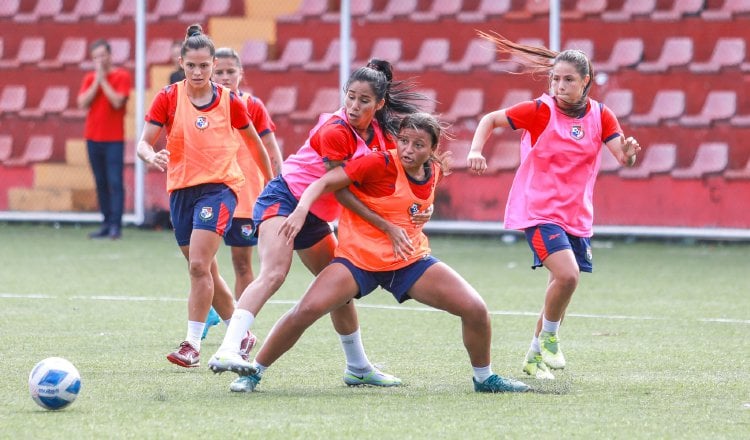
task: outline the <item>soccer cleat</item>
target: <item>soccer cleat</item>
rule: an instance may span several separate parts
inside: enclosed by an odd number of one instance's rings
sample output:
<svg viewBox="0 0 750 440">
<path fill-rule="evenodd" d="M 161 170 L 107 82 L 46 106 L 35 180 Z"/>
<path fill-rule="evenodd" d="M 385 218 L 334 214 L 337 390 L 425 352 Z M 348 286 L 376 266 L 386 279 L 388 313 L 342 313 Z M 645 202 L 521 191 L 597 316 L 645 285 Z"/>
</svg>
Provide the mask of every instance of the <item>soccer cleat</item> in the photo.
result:
<svg viewBox="0 0 750 440">
<path fill-rule="evenodd" d="M 351 372 L 347 369 L 345 372 L 343 379 L 347 386 L 360 386 L 367 385 L 385 387 L 400 386 L 402 383 L 401 379 L 386 373 L 382 372 L 376 368 L 363 375 L 357 375 Z"/>
<path fill-rule="evenodd" d="M 209 368 L 215 373 L 222 373 L 226 371 L 234 372 L 241 376 L 246 376 L 256 374 L 257 371 L 250 362 L 243 359 L 241 353 L 231 352 L 218 352 L 209 360 Z"/>
<path fill-rule="evenodd" d="M 178 350 L 167 355 L 167 360 L 172 363 L 187 368 L 200 367 L 200 356 L 199 351 L 194 348 L 188 341 L 182 341 Z"/>
<path fill-rule="evenodd" d="M 235 392 L 253 392 L 260 381 L 261 380 L 261 376 L 257 374 L 251 374 L 253 375 L 241 376 L 234 380 L 230 385 L 230 391 Z"/>
<path fill-rule="evenodd" d="M 542 380 L 553 380 L 556 378 L 549 369 L 547 365 L 543 362 L 541 354 L 530 350 L 527 355 L 524 361 L 523 371 L 528 375 L 533 376 L 537 379 Z"/>
<path fill-rule="evenodd" d="M 540 332 L 539 339 L 542 359 L 547 366 L 552 369 L 564 369 L 566 363 L 565 358 L 560 348 L 557 333 L 547 332 Z"/>
<path fill-rule="evenodd" d="M 481 383 L 477 382 L 476 379 L 472 378 L 475 392 L 492 393 L 515 392 L 526 392 L 531 391 L 531 387 L 524 383 L 510 378 L 504 378 L 496 374 L 494 374 Z"/>
<path fill-rule="evenodd" d="M 239 353 L 242 359 L 249 362 L 249 354 L 257 342 L 257 337 L 253 333 L 248 330 L 246 335 L 241 342 L 240 347 L 240 351 Z"/>
<path fill-rule="evenodd" d="M 213 307 L 211 307 L 206 318 L 205 325 L 201 339 L 205 339 L 209 330 L 209 328 L 218 324 L 222 321 L 220 317 Z"/>
</svg>

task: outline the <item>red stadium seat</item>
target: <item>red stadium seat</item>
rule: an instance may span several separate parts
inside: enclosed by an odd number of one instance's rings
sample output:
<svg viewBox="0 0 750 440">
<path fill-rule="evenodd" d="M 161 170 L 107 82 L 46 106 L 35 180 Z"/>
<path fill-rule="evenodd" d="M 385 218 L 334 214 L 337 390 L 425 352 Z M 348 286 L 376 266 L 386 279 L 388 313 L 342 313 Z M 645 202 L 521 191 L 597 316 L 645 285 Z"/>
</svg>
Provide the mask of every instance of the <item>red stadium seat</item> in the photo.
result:
<svg viewBox="0 0 750 440">
<path fill-rule="evenodd" d="M 594 42 L 590 39 L 570 39 L 565 42 L 562 48 L 563 50 L 576 49 L 582 51 L 590 60 L 594 60 Z"/>
<path fill-rule="evenodd" d="M 462 170 L 467 169 L 467 158 L 471 145 L 471 141 L 467 140 L 454 139 L 448 142 L 445 151 L 451 151 L 450 162 L 450 166 L 451 170 Z"/>
<path fill-rule="evenodd" d="M 282 15 L 277 18 L 277 21 L 281 23 L 288 23 L 301 22 L 304 20 L 315 17 L 322 17 L 328 10 L 328 0 L 302 0 L 302 1 L 299 7 L 294 13 L 290 14 Z"/>
<path fill-rule="evenodd" d="M 457 20 L 460 22 L 483 22 L 492 18 L 498 18 L 504 15 L 511 9 L 511 0 L 480 0 L 477 9 L 460 12 L 457 16 Z"/>
<path fill-rule="evenodd" d="M 735 169 L 728 169 L 724 171 L 723 176 L 727 179 L 733 180 L 736 179 L 750 179 L 750 157 L 743 168 Z"/>
<path fill-rule="evenodd" d="M 21 41 L 15 58 L 4 60 L 0 62 L 0 68 L 16 68 L 26 64 L 35 64 L 44 59 L 45 53 L 45 40 L 41 37 L 24 37 Z"/>
<path fill-rule="evenodd" d="M 638 38 L 623 38 L 617 40 L 614 44 L 613 48 L 608 60 L 600 63 L 594 62 L 595 71 L 611 73 L 627 67 L 634 67 L 642 60 L 644 51 L 644 43 L 642 39 Z"/>
<path fill-rule="evenodd" d="M 333 113 L 341 107 L 340 89 L 334 87 L 329 88 L 321 88 L 317 90 L 310 105 L 307 109 L 293 112 L 291 113 L 290 117 L 293 121 L 303 123 L 309 123 L 315 121 L 323 113 Z"/>
<path fill-rule="evenodd" d="M 638 125 L 657 125 L 667 120 L 678 118 L 684 114 L 685 108 L 685 92 L 681 90 L 659 90 L 656 94 L 652 102 L 651 108 L 646 114 L 634 114 L 629 118 L 630 123 Z"/>
<path fill-rule="evenodd" d="M 628 89 L 616 89 L 606 92 L 602 101 L 606 107 L 610 108 L 618 119 L 627 118 L 632 113 L 633 107 L 633 92 Z"/>
<path fill-rule="evenodd" d="M 710 174 L 722 173 L 728 167 L 728 144 L 720 142 L 708 142 L 700 144 L 690 167 L 674 169 L 671 173 L 673 178 L 683 179 L 702 178 Z"/>
<path fill-rule="evenodd" d="M 7 166 L 25 166 L 31 163 L 46 161 L 52 157 L 53 151 L 53 137 L 49 135 L 31 135 L 28 139 L 23 152 L 20 157 L 12 157 L 3 162 Z"/>
<path fill-rule="evenodd" d="M 700 113 L 693 115 L 686 115 L 680 118 L 680 124 L 685 126 L 696 127 L 706 127 L 718 121 L 728 120 L 736 114 L 737 108 L 737 97 L 735 92 L 731 90 L 727 90 L 721 91 L 713 90 L 708 93 L 705 101 Z"/>
<path fill-rule="evenodd" d="M 382 11 L 371 13 L 367 18 L 372 21 L 384 22 L 389 22 L 398 19 L 404 19 L 408 17 L 417 10 L 418 2 L 417 0 L 389 0 L 385 7 Z"/>
<path fill-rule="evenodd" d="M 677 145 L 669 143 L 667 144 L 654 144 L 645 149 L 639 162 L 634 167 L 622 168 L 619 172 L 620 177 L 637 179 L 638 178 L 649 178 L 652 174 L 663 173 L 669 173 L 675 167 L 677 159 Z"/>
<path fill-rule="evenodd" d="M 437 103 L 437 91 L 434 89 L 420 89 L 416 91 L 424 96 L 428 99 L 424 101 L 419 101 L 418 104 L 422 111 L 429 113 L 434 113 L 436 109 Z"/>
<path fill-rule="evenodd" d="M 67 23 L 76 23 L 84 19 L 91 19 L 100 14 L 103 8 L 103 0 L 76 0 L 74 8 L 69 12 L 65 12 L 58 14 L 54 17 L 55 21 Z"/>
<path fill-rule="evenodd" d="M 173 40 L 168 38 L 158 38 L 150 41 L 146 50 L 146 65 L 159 64 L 171 64 L 171 55 Z"/>
<path fill-rule="evenodd" d="M 453 62 L 447 62 L 443 65 L 443 69 L 448 72 L 463 73 L 468 72 L 474 69 L 487 67 L 495 60 L 496 54 L 494 45 L 485 39 L 479 38 L 472 38 L 469 42 L 463 56 L 460 60 Z"/>
<path fill-rule="evenodd" d="M 70 92 L 68 86 L 51 86 L 46 88 L 45 92 L 40 101 L 38 107 L 34 108 L 27 108 L 21 111 L 21 117 L 40 118 L 50 114 L 58 114 L 65 110 L 68 106 Z"/>
<path fill-rule="evenodd" d="M 746 54 L 746 44 L 744 38 L 719 38 L 717 41 L 710 58 L 704 62 L 694 62 L 689 65 L 690 71 L 696 73 L 716 73 L 725 68 L 740 66 L 745 58 Z"/>
<path fill-rule="evenodd" d="M 243 66 L 257 67 L 268 60 L 268 42 L 264 40 L 246 40 L 241 49 L 240 55 Z"/>
<path fill-rule="evenodd" d="M 287 116 L 295 110 L 297 103 L 297 97 L 298 91 L 296 87 L 292 86 L 286 87 L 284 86 L 274 87 L 265 103 L 266 107 L 271 116 L 275 118 L 283 116 Z"/>
<path fill-rule="evenodd" d="M 22 23 L 36 23 L 44 19 L 50 19 L 61 12 L 63 5 L 63 0 L 37 0 L 35 7 L 30 13 L 18 13 L 13 16 L 14 21 Z"/>
<path fill-rule="evenodd" d="M 105 23 L 116 23 L 134 18 L 137 0 L 119 0 L 118 6 L 114 12 L 110 13 L 105 13 L 99 14 L 96 18 L 97 21 Z"/>
<path fill-rule="evenodd" d="M 279 59 L 274 61 L 267 61 L 261 64 L 260 69 L 270 71 L 285 71 L 291 68 L 302 67 L 311 60 L 313 51 L 313 41 L 309 38 L 292 38 L 287 43 Z"/>
<path fill-rule="evenodd" d="M 7 113 L 18 113 L 23 110 L 26 104 L 27 92 L 26 86 L 22 85 L 6 85 L 3 89 L 0 95 L 0 115 Z"/>
<path fill-rule="evenodd" d="M 656 0 L 625 0 L 622 5 L 621 9 L 604 11 L 601 16 L 604 21 L 615 21 L 620 22 L 625 21 L 629 21 L 635 18 L 644 18 L 649 16 L 656 8 Z"/>
<path fill-rule="evenodd" d="M 586 18 L 590 16 L 597 16 L 603 13 L 607 8 L 607 0 L 576 0 L 573 9 L 567 10 L 563 9 L 561 12 L 561 18 L 564 20 L 578 20 Z"/>
<path fill-rule="evenodd" d="M 398 63 L 397 70 L 411 72 L 424 70 L 428 68 L 432 68 L 439 67 L 446 62 L 449 56 L 450 46 L 449 40 L 445 38 L 426 38 L 422 43 L 415 59 L 411 60 L 405 60 Z"/>
<path fill-rule="evenodd" d="M 512 9 L 505 14 L 503 18 L 515 20 L 528 20 L 540 17 L 545 17 L 549 15 L 550 4 L 550 0 L 525 0 L 527 1 L 521 2 L 523 6 L 519 9 Z"/>
<path fill-rule="evenodd" d="M 461 10 L 463 6 L 463 0 L 433 0 L 429 9 L 425 11 L 416 11 L 411 14 L 410 19 L 417 22 L 424 22 L 437 21 L 443 18 L 450 17 L 455 17 Z"/>
<path fill-rule="evenodd" d="M 702 11 L 706 0 L 674 0 L 671 8 L 667 10 L 655 10 L 650 16 L 651 20 L 670 21 L 677 21 L 686 16 L 697 15 Z"/>
<path fill-rule="evenodd" d="M 195 12 L 181 12 L 179 16 L 179 20 L 188 23 L 200 22 L 210 17 L 226 15 L 230 11 L 231 4 L 230 0 L 201 0 L 199 9 Z"/>
<path fill-rule="evenodd" d="M 735 15 L 750 14 L 750 3 L 746 0 L 724 0 L 724 1 L 721 7 L 714 9 L 704 9 L 701 14 L 701 18 L 705 20 L 721 20 L 726 21 L 731 20 Z"/>
<path fill-rule="evenodd" d="M 671 68 L 686 66 L 692 61 L 693 55 L 693 40 L 689 37 L 668 37 L 665 41 L 658 59 L 651 61 L 645 61 L 640 63 L 637 67 L 639 71 L 648 73 L 661 72 L 665 72 Z"/>
<path fill-rule="evenodd" d="M 607 147 L 603 146 L 602 147 L 600 152 L 601 158 L 600 166 L 599 170 L 599 174 L 612 173 L 619 171 L 622 167 L 622 165 L 612 154 Z"/>
<path fill-rule="evenodd" d="M 500 104 L 498 107 L 500 109 L 504 109 L 525 101 L 530 101 L 534 99 L 533 92 L 527 89 L 507 89 Z"/>
<path fill-rule="evenodd" d="M 515 140 L 502 140 L 494 143 L 491 153 L 487 156 L 487 172 L 499 172 L 516 170 L 520 163 L 520 150 L 519 141 Z"/>
<path fill-rule="evenodd" d="M 388 61 L 394 65 L 400 61 L 402 54 L 402 41 L 398 38 L 379 38 L 374 41 L 369 57 L 364 60 L 355 61 L 353 68 L 358 68 L 364 66 L 370 59 L 375 58 Z"/>
<path fill-rule="evenodd" d="M 17 14 L 20 7 L 20 0 L 4 0 L 0 2 L 0 18 L 11 18 Z"/>
<path fill-rule="evenodd" d="M 55 59 L 42 61 L 39 63 L 39 67 L 44 68 L 60 68 L 69 65 L 77 65 L 82 63 L 86 58 L 88 49 L 86 39 L 77 37 L 66 37 L 63 41 L 57 56 Z"/>
<path fill-rule="evenodd" d="M 184 8 L 184 0 L 156 0 L 156 4 L 154 8 L 151 12 L 147 12 L 146 16 L 147 22 L 155 23 L 165 19 L 177 18 Z"/>
<path fill-rule="evenodd" d="M 482 113 L 483 109 L 484 97 L 482 89 L 468 88 L 470 89 L 459 89 L 450 107 L 442 116 L 445 121 L 453 123 L 466 119 L 475 119 Z"/>
<path fill-rule="evenodd" d="M 340 39 L 334 39 L 329 45 L 323 57 L 319 60 L 309 62 L 305 66 L 306 69 L 312 71 L 329 71 L 339 66 L 341 47 Z M 350 64 L 354 59 L 356 52 L 356 42 L 352 40 L 350 43 L 350 53 L 349 60 Z"/>
</svg>

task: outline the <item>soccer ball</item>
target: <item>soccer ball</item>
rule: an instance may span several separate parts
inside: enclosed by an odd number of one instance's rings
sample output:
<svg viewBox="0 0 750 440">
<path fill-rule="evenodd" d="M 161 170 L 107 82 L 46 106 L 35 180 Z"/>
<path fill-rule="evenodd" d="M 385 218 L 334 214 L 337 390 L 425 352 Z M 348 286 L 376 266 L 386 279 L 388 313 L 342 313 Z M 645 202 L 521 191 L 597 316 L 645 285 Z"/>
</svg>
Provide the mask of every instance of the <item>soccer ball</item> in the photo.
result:
<svg viewBox="0 0 750 440">
<path fill-rule="evenodd" d="M 81 381 L 79 372 L 72 363 L 65 359 L 57 357 L 51 357 L 38 362 L 29 374 L 29 388 L 32 399 L 43 408 L 51 410 L 60 410 L 74 402 L 78 395 L 81 387 Z"/>
</svg>

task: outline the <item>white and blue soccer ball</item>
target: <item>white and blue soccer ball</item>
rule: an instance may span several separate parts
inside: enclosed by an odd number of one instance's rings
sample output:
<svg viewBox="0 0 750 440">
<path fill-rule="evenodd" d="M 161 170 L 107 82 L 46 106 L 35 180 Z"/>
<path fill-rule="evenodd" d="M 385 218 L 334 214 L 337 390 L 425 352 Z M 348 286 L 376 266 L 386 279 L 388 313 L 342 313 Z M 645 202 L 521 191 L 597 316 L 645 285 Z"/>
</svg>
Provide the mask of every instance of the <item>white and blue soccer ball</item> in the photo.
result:
<svg viewBox="0 0 750 440">
<path fill-rule="evenodd" d="M 65 408 L 75 401 L 81 389 L 81 380 L 79 372 L 73 364 L 67 360 L 59 357 L 49 357 L 36 364 L 29 376 L 29 388 L 32 399 L 43 408 L 50 410 L 59 410 Z"/>
</svg>

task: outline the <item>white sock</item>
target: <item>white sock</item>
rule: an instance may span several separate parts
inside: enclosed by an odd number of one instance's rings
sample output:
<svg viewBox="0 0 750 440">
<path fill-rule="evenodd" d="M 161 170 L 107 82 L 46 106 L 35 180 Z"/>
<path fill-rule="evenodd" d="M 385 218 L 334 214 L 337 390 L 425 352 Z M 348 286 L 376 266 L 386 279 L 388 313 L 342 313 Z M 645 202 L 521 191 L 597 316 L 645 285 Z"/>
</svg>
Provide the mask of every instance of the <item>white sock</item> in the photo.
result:
<svg viewBox="0 0 750 440">
<path fill-rule="evenodd" d="M 197 350 L 195 351 L 200 351 L 201 342 L 201 338 L 205 327 L 205 322 L 189 321 L 188 322 L 186 340 Z"/>
<path fill-rule="evenodd" d="M 339 335 L 342 347 L 344 351 L 348 370 L 353 373 L 366 373 L 372 371 L 373 367 L 369 361 L 364 350 L 359 329 L 350 335 Z"/>
<path fill-rule="evenodd" d="M 227 351 L 237 353 L 240 349 L 240 345 L 247 332 L 254 322 L 254 315 L 250 312 L 244 309 L 236 308 L 230 321 L 223 341 L 218 351 Z"/>
<path fill-rule="evenodd" d="M 552 333 L 557 333 L 559 329 L 560 325 L 560 321 L 548 321 L 543 315 L 542 326 L 542 331 Z"/>
<path fill-rule="evenodd" d="M 541 349 L 539 340 L 538 336 L 534 336 L 531 341 L 530 350 L 536 353 L 540 353 Z"/>
<path fill-rule="evenodd" d="M 484 367 L 473 367 L 473 374 L 475 379 L 478 383 L 482 383 L 488 379 L 493 373 L 491 368 L 491 364 Z"/>
<path fill-rule="evenodd" d="M 253 363 L 253 365 L 257 371 L 258 376 L 262 376 L 265 371 L 266 371 L 268 367 L 261 364 L 254 360 Z"/>
</svg>

